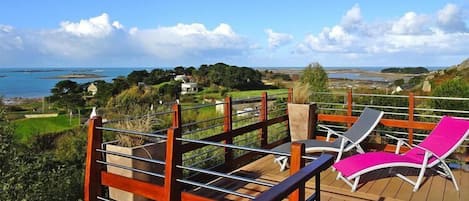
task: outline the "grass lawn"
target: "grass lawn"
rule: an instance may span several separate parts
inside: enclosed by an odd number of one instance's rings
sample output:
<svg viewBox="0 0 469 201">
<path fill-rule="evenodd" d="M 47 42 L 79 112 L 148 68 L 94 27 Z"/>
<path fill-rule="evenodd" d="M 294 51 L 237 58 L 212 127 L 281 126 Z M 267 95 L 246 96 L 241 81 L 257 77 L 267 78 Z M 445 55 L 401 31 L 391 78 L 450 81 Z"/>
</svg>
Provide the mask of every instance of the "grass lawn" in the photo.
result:
<svg viewBox="0 0 469 201">
<path fill-rule="evenodd" d="M 273 95 L 283 93 L 287 93 L 288 91 L 288 89 L 271 89 L 267 90 L 259 90 L 239 91 L 234 91 L 226 93 L 234 99 L 251 98 L 257 97 L 261 97 L 261 95 L 263 92 L 267 92 L 268 95 Z M 205 94 L 201 93 L 197 95 L 199 96 L 214 97 L 221 99 L 225 98 L 223 97 L 221 97 L 219 93 L 207 93 Z"/>
<path fill-rule="evenodd" d="M 27 142 L 32 136 L 39 135 L 47 133 L 58 132 L 70 129 L 79 126 L 79 121 L 77 117 L 73 117 L 70 125 L 70 120 L 68 115 L 60 115 L 57 117 L 44 118 L 24 119 L 16 120 L 12 122 L 15 129 L 15 138 L 21 142 Z"/>
</svg>

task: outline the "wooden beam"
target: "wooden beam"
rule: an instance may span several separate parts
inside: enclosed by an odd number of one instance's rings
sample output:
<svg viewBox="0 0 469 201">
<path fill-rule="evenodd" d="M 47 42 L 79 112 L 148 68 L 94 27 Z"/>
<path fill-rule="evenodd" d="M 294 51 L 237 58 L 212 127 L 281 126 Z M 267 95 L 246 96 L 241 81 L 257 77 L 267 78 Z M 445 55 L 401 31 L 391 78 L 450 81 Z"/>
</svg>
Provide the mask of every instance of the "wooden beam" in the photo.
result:
<svg viewBox="0 0 469 201">
<path fill-rule="evenodd" d="M 115 174 L 106 172 L 107 171 L 102 171 L 101 174 L 102 181 L 102 185 L 112 187 L 132 193 L 137 194 L 141 196 L 155 200 L 164 200 L 165 196 L 165 191 L 164 187 L 159 185 L 146 182 L 130 178 Z"/>
<path fill-rule="evenodd" d="M 115 174 L 109 173 L 103 170 L 101 173 L 102 182 L 102 186 L 103 185 L 116 188 L 148 198 L 154 200 L 164 200 L 164 187 L 159 185 L 130 178 Z M 215 201 L 211 199 L 196 195 L 186 192 L 181 192 L 181 197 L 183 201 Z"/>
<path fill-rule="evenodd" d="M 175 103 L 172 107 L 173 112 L 172 121 L 172 127 L 179 128 L 181 128 L 182 122 L 182 113 L 181 106 L 179 104 Z"/>
<path fill-rule="evenodd" d="M 305 145 L 302 143 L 293 142 L 291 145 L 290 174 L 291 176 L 300 171 L 305 165 L 305 159 L 302 158 L 303 155 L 305 155 Z M 305 182 L 301 182 L 296 186 L 294 191 L 289 195 L 289 201 L 304 201 L 305 199 Z"/>
<path fill-rule="evenodd" d="M 415 103 L 414 95 L 413 93 L 409 93 L 408 102 L 408 120 L 409 124 L 412 124 L 414 121 L 414 109 Z M 408 128 L 408 142 L 411 144 L 413 144 L 413 128 Z"/>
<path fill-rule="evenodd" d="M 181 189 L 182 191 L 181 184 L 176 180 L 182 178 L 182 169 L 175 167 L 178 165 L 182 165 L 182 154 L 180 150 L 181 142 L 180 140 L 176 140 L 176 138 L 181 138 L 181 132 L 180 128 L 169 128 L 167 133 L 166 150 L 165 168 L 164 189 L 164 200 L 171 201 L 181 201 Z"/>
<path fill-rule="evenodd" d="M 347 116 L 350 117 L 352 116 L 353 104 L 353 99 L 352 88 L 349 88 L 348 92 L 347 90 Z M 347 127 L 351 127 L 352 124 L 351 123 L 347 123 Z"/>
<path fill-rule="evenodd" d="M 267 144 L 268 132 L 267 126 L 268 127 L 267 123 L 268 115 L 267 92 L 263 92 L 261 96 L 260 113 L 259 117 L 259 121 L 263 124 L 260 130 L 259 131 L 260 146 L 264 148 Z"/>
<path fill-rule="evenodd" d="M 262 122 L 258 122 L 253 124 L 232 130 L 229 132 L 225 132 L 212 136 L 202 139 L 200 139 L 204 141 L 217 142 L 221 142 L 227 139 L 228 138 L 233 138 L 240 135 L 262 128 L 263 124 Z M 208 145 L 193 143 L 187 143 L 182 145 L 181 149 L 182 153 L 184 153 L 207 146 Z M 267 125 L 269 126 L 273 124 L 279 123 L 287 120 L 289 118 L 285 115 L 283 116 L 282 116 L 267 120 Z"/>
<path fill-rule="evenodd" d="M 232 129 L 232 123 L 233 125 L 232 116 L 232 99 L 229 95 L 225 98 L 224 111 L 224 125 L 223 129 L 225 133 L 230 133 Z M 226 166 L 230 167 L 232 162 L 233 156 L 233 150 L 230 148 L 225 147 L 224 149 L 225 153 L 224 155 L 225 161 L 225 166 Z M 233 144 L 233 137 L 230 135 L 226 135 L 225 144 Z"/>
<path fill-rule="evenodd" d="M 84 189 L 84 201 L 93 201 L 97 200 L 97 196 L 101 196 L 102 193 L 101 188 L 100 165 L 95 161 L 102 160 L 102 155 L 95 150 L 100 148 L 102 143 L 102 130 L 96 128 L 102 126 L 102 121 L 101 117 L 97 116 L 90 119 L 88 127 L 87 145 L 85 174 Z"/>
<path fill-rule="evenodd" d="M 436 123 L 426 122 L 410 122 L 407 120 L 384 119 L 381 119 L 380 122 L 383 125 L 388 127 L 403 128 L 410 128 L 424 130 L 431 130 L 435 127 Z M 346 123 L 351 123 L 355 122 L 358 118 L 353 116 L 351 117 L 340 115 L 339 115 L 318 114 L 318 120 L 321 121 L 331 122 Z"/>
</svg>

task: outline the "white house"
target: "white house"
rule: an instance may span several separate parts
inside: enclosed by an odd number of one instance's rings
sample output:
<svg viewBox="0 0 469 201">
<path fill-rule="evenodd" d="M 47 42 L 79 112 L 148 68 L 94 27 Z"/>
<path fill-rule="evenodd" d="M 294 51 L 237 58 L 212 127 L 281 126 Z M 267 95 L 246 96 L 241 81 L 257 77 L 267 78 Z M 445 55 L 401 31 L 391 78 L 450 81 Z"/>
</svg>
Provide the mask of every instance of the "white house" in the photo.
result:
<svg viewBox="0 0 469 201">
<path fill-rule="evenodd" d="M 90 94 L 91 93 L 92 96 L 96 95 L 96 94 L 98 90 L 97 86 L 93 83 L 92 83 L 88 86 L 87 90 Z"/>
<path fill-rule="evenodd" d="M 197 83 L 189 82 L 187 83 L 181 83 L 181 93 L 182 95 L 189 94 L 193 94 L 198 92 L 198 85 Z"/>
</svg>

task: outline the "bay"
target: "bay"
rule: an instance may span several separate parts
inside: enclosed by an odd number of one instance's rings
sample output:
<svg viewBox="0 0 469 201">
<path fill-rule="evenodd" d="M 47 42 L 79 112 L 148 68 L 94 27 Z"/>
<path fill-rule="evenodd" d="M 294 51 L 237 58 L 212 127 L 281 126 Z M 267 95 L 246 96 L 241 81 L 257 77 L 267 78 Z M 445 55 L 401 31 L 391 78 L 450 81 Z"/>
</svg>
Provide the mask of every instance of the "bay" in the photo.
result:
<svg viewBox="0 0 469 201">
<path fill-rule="evenodd" d="M 103 77 L 99 78 L 69 79 L 78 83 L 83 83 L 92 82 L 96 80 L 103 80 L 107 82 L 112 82 L 113 79 L 119 76 L 126 76 L 134 70 L 144 70 L 151 71 L 152 68 L 125 67 L 115 68 L 88 68 L 78 67 L 68 68 L 65 67 L 61 68 L 0 68 L 0 96 L 7 98 L 21 97 L 24 98 L 39 98 L 51 95 L 50 90 L 54 87 L 56 83 L 67 78 L 58 78 L 56 77 L 72 74 L 95 74 Z M 329 73 L 329 78 L 335 78 L 358 79 L 377 81 L 385 81 L 381 78 L 377 77 L 363 77 L 356 73 L 351 73 L 346 71 L 342 72 L 336 73 Z M 367 71 L 378 72 L 385 67 L 324 67 L 328 71 L 334 71 L 344 69 L 357 69 Z M 301 71 L 305 67 L 261 67 L 263 68 L 256 68 L 261 71 L 267 69 L 279 69 L 297 71 Z M 426 67 L 430 70 L 437 70 L 442 69 L 445 67 Z M 171 69 L 165 67 L 163 69 Z"/>
</svg>

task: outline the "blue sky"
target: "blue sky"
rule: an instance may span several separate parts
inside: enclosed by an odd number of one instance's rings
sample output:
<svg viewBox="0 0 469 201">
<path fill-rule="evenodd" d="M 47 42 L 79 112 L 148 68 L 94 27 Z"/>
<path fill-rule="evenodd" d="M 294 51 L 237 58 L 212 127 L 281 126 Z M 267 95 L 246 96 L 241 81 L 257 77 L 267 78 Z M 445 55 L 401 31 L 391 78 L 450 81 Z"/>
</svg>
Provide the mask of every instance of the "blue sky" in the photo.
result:
<svg viewBox="0 0 469 201">
<path fill-rule="evenodd" d="M 221 62 L 242 66 L 302 67 L 312 62 L 318 62 L 326 66 L 444 66 L 456 64 L 469 57 L 469 0 L 443 1 L 347 1 L 320 2 L 314 1 L 249 1 L 245 0 L 231 1 L 159 1 L 91 0 L 71 1 L 47 0 L 39 1 L 0 1 L 0 67 L 41 67 L 60 66 L 134 67 L 185 66 Z"/>
</svg>

